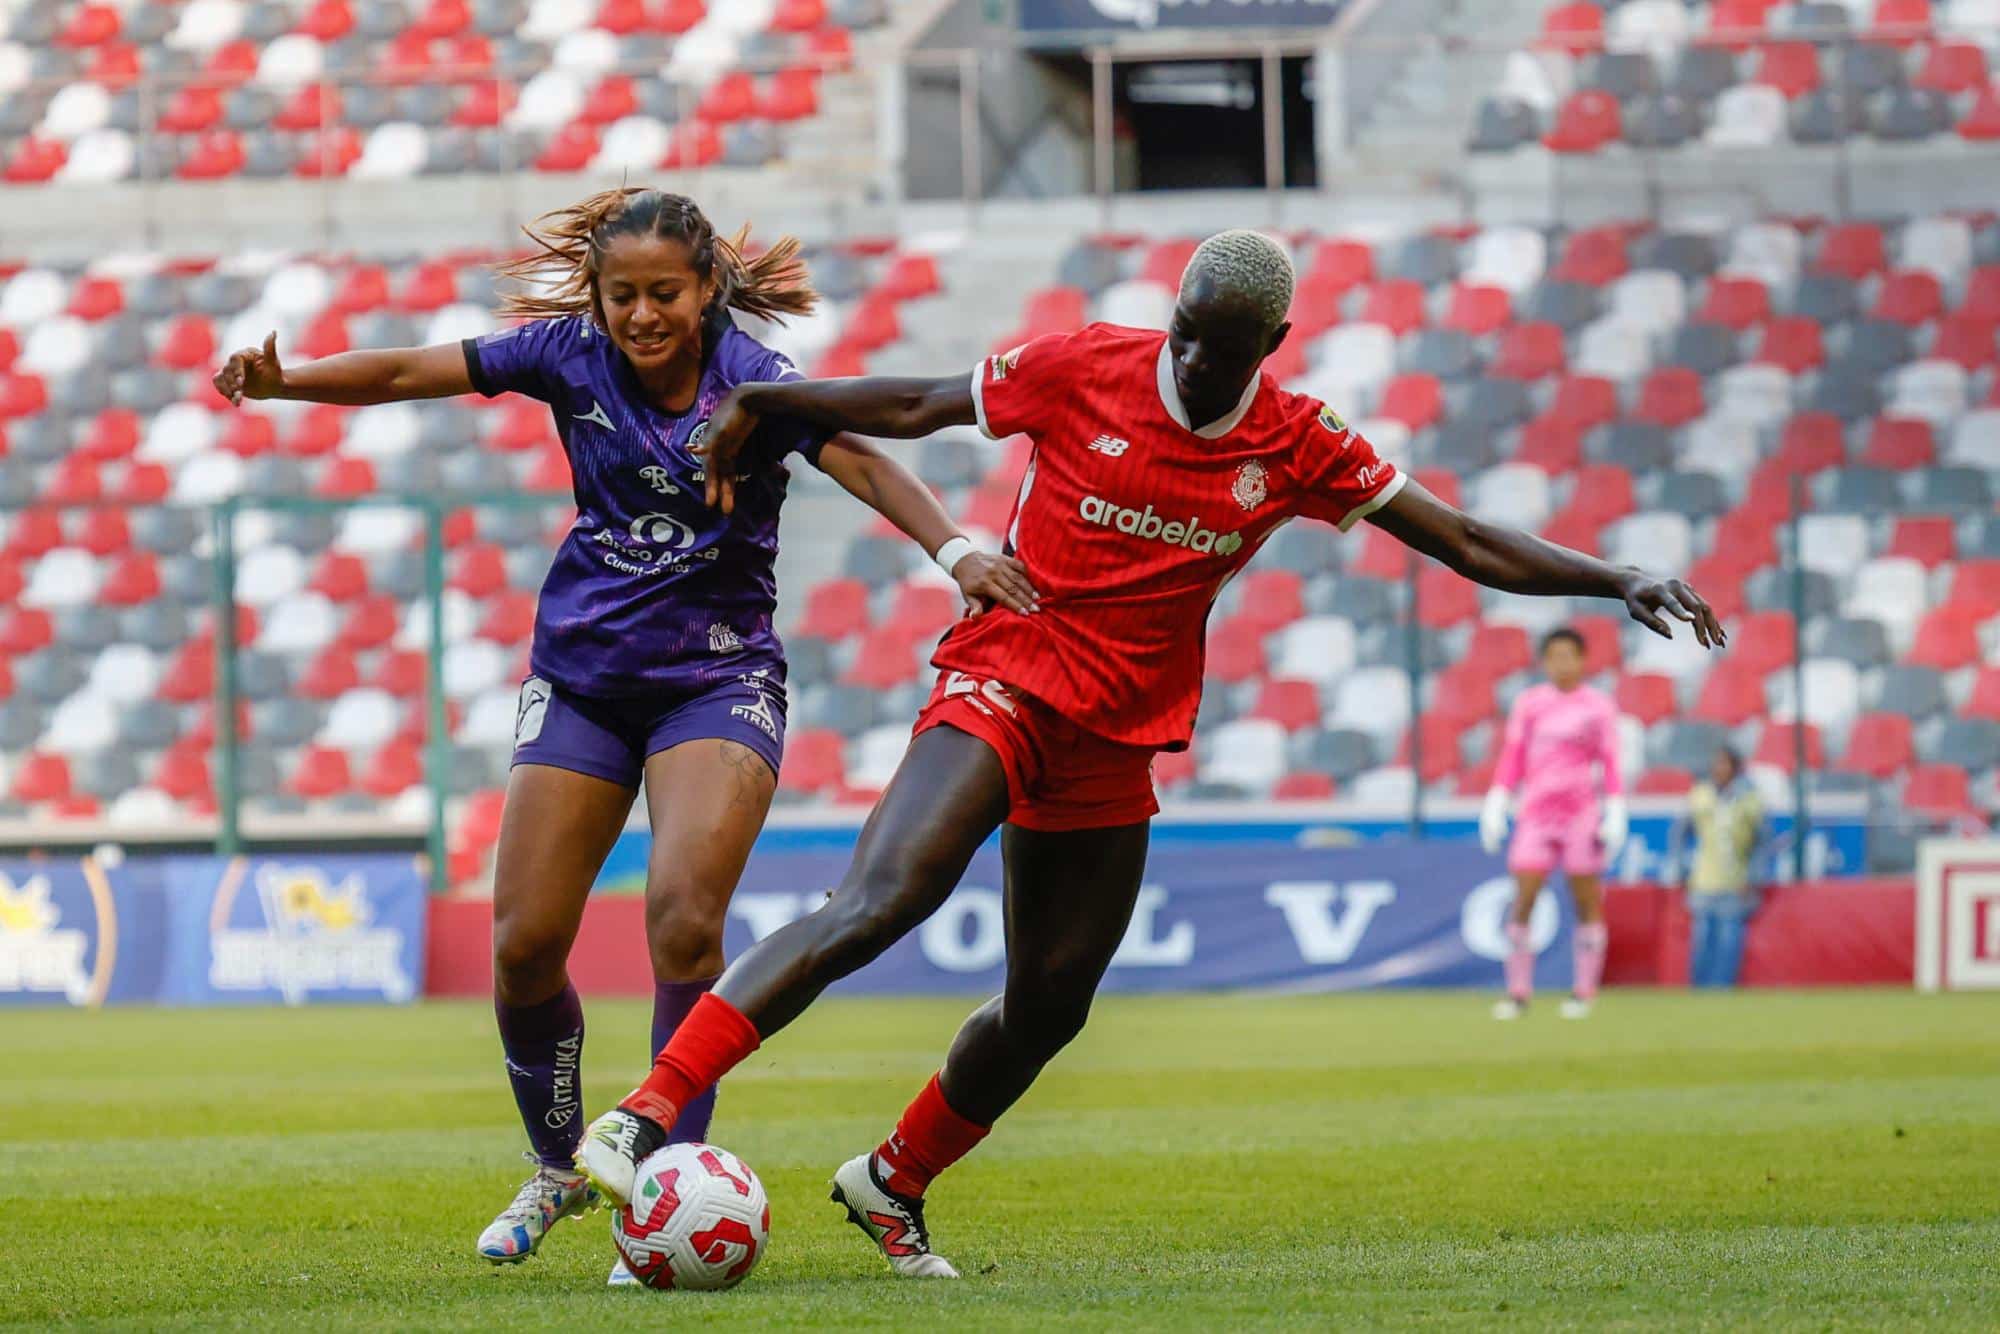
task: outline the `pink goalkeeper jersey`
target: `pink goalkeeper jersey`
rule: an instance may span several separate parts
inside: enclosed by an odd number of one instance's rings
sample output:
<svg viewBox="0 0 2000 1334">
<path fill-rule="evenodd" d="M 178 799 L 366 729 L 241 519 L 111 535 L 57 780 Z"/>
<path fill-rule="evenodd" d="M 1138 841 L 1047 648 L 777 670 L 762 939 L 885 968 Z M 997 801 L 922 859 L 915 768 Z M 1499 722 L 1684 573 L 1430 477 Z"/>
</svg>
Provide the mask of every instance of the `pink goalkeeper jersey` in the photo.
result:
<svg viewBox="0 0 2000 1334">
<path fill-rule="evenodd" d="M 1570 819 L 1596 803 L 1599 795 L 1622 795 L 1623 787 L 1618 757 L 1617 711 L 1610 697 L 1587 684 L 1566 692 L 1547 682 L 1530 687 L 1517 698 L 1509 714 L 1502 749 L 1494 777 L 1495 785 L 1519 793 L 1518 818 L 1525 822 Z"/>
</svg>

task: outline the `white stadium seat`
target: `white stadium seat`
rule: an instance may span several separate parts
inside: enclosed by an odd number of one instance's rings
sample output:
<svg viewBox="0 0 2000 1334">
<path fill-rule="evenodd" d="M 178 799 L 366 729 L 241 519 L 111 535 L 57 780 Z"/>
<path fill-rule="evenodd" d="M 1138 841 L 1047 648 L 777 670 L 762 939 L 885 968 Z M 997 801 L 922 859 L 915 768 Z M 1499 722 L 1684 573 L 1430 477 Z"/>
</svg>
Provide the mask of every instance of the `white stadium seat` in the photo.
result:
<svg viewBox="0 0 2000 1334">
<path fill-rule="evenodd" d="M 243 555 L 236 566 L 236 596 L 241 603 L 259 609 L 273 607 L 298 593 L 305 585 L 308 575 L 307 565 L 302 555 L 290 546 L 274 542 Z"/>
<path fill-rule="evenodd" d="M 325 266 L 306 260 L 286 264 L 272 271 L 265 280 L 259 304 L 276 319 L 302 322 L 316 315 L 325 307 L 333 292 L 333 281 Z"/>
<path fill-rule="evenodd" d="M 408 548 L 421 539 L 423 519 L 419 511 L 407 507 L 387 506 L 367 506 L 346 511 L 341 517 L 335 545 L 341 549 L 359 555 L 379 555 Z"/>
<path fill-rule="evenodd" d="M 339 632 L 340 616 L 332 601 L 315 592 L 301 590 L 276 603 L 261 627 L 257 642 L 258 647 L 271 651 L 300 656 L 312 655 L 333 642 Z M 266 550 L 289 550 L 274 545 Z"/>
<path fill-rule="evenodd" d="M 371 459 L 385 459 L 397 457 L 416 447 L 421 435 L 421 418 L 414 404 L 406 402 L 375 404 L 359 409 L 347 421 L 343 442 L 343 452 L 352 456 Z"/>
<path fill-rule="evenodd" d="M 1951 463 L 2000 470 L 2000 407 L 1970 412 L 1960 419 L 1952 434 L 1945 453 L 1946 461 Z"/>
<path fill-rule="evenodd" d="M 442 617 L 444 638 L 448 646 L 470 638 L 478 623 L 477 609 L 472 599 L 461 590 L 446 588 L 442 600 Z M 397 649 L 430 652 L 430 628 L 429 609 L 424 601 L 416 601 L 403 608 L 398 629 L 391 642 Z"/>
<path fill-rule="evenodd" d="M 1496 96 L 1522 102 L 1544 113 L 1553 113 L 1574 87 L 1573 63 L 1567 53 L 1548 51 L 1515 51 L 1508 56 Z"/>
<path fill-rule="evenodd" d="M 1358 669 L 1339 682 L 1335 690 L 1334 706 L 1325 719 L 1328 727 L 1343 727 L 1363 731 L 1386 742 L 1393 742 L 1407 727 L 1411 714 L 1410 682 L 1407 674 L 1400 668 L 1382 666 Z"/>
<path fill-rule="evenodd" d="M 1843 579 L 1858 568 L 1870 551 L 1867 519 L 1851 514 L 1808 514 L 1800 520 L 1801 560 L 1808 567 Z"/>
<path fill-rule="evenodd" d="M 1685 468 L 1709 472 L 1728 478 L 1745 478 L 1753 471 L 1759 457 L 1759 445 L 1756 426 L 1750 422 L 1735 418 L 1721 417 L 1712 413 L 1686 426 L 1676 460 Z"/>
<path fill-rule="evenodd" d="M 428 155 L 428 131 L 411 122 L 389 122 L 378 127 L 370 133 L 364 145 L 362 155 L 349 171 L 357 178 L 393 180 L 408 179 L 420 173 Z"/>
<path fill-rule="evenodd" d="M 65 84 L 53 96 L 44 112 L 39 128 L 41 135 L 67 142 L 103 127 L 109 122 L 111 111 L 111 95 L 105 87 L 97 83 L 80 81 Z"/>
<path fill-rule="evenodd" d="M 497 326 L 494 316 L 487 307 L 467 302 L 455 302 L 440 308 L 431 316 L 422 333 L 422 342 L 428 346 L 458 342 L 464 339 L 478 337 L 494 330 Z"/>
<path fill-rule="evenodd" d="M 58 547 L 47 552 L 33 565 L 19 599 L 22 605 L 52 609 L 87 605 L 93 601 L 103 575 L 98 558 L 80 548 Z"/>
<path fill-rule="evenodd" d="M 1547 264 L 1547 241 L 1540 231 L 1522 227 L 1502 227 L 1484 231 L 1472 242 L 1470 258 L 1463 275 L 1464 281 L 1503 288 L 1517 297 L 1531 290 L 1541 279 Z"/>
<path fill-rule="evenodd" d="M 1722 271 L 1725 276 L 1755 278 L 1774 290 L 1786 288 L 1795 280 L 1800 270 L 1805 240 L 1797 228 L 1781 223 L 1762 223 L 1745 226 L 1732 236 Z"/>
<path fill-rule="evenodd" d="M 1107 323 L 1141 329 L 1165 329 L 1171 317 L 1176 295 L 1163 284 L 1144 279 L 1132 279 L 1113 284 L 1098 296 L 1096 318 Z"/>
<path fill-rule="evenodd" d="M 1642 270 L 1625 275 L 1612 284 L 1609 293 L 1608 315 L 1612 322 L 1634 327 L 1651 334 L 1664 334 L 1685 322 L 1687 315 L 1687 293 L 1679 275 L 1663 270 Z"/>
<path fill-rule="evenodd" d="M 1663 511 L 1646 511 L 1633 514 L 1612 525 L 1605 535 L 1605 548 L 1608 558 L 1617 563 L 1643 566 L 1651 569 L 1677 571 L 1686 569 L 1692 559 L 1692 530 L 1688 519 L 1682 514 Z"/>
<path fill-rule="evenodd" d="M 552 132 L 571 122 L 582 109 L 585 95 L 579 80 L 569 72 L 557 69 L 545 69 L 531 77 L 522 88 L 519 99 L 507 118 L 509 129 Z M 564 6 L 584 13 L 583 7 L 568 4 L 566 0 Z"/>
<path fill-rule="evenodd" d="M 463 723 L 456 734 L 460 744 L 511 747 L 517 720 L 518 690 L 502 686 L 478 694 L 467 707 Z"/>
<path fill-rule="evenodd" d="M 1793 410 L 1794 384 L 1792 377 L 1779 366 L 1750 364 L 1733 367 L 1721 373 L 1715 380 L 1715 416 L 1742 423 L 1756 429 L 1771 429 L 1790 416 Z"/>
<path fill-rule="evenodd" d="M 0 292 L 0 322 L 17 330 L 27 328 L 60 312 L 68 300 L 68 285 L 61 276 L 49 269 L 30 266 L 23 269 L 7 280 Z"/>
<path fill-rule="evenodd" d="M 555 44 L 552 61 L 554 67 L 568 71 L 581 79 L 594 82 L 619 63 L 619 39 L 613 34 L 600 28 L 589 27 L 564 34 Z"/>
<path fill-rule="evenodd" d="M 1197 750 L 1199 776 L 1203 781 L 1232 784 L 1255 794 L 1266 793 L 1285 770 L 1286 735 L 1281 724 L 1267 719 L 1238 719 L 1217 727 Z"/>
<path fill-rule="evenodd" d="M 320 79 L 324 71 L 324 50 L 322 44 L 312 36 L 294 32 L 279 36 L 263 47 L 259 55 L 255 78 L 258 83 L 277 90 L 292 90 Z"/>
<path fill-rule="evenodd" d="M 567 0 L 534 0 L 518 31 L 518 36 L 527 41 L 545 44 L 553 43 L 570 33 L 589 28 L 594 11 L 591 6 Z"/>
<path fill-rule="evenodd" d="M 243 460 L 233 453 L 212 450 L 195 456 L 182 464 L 175 476 L 171 494 L 176 503 L 191 505 L 209 505 L 241 491 L 245 466 Z"/>
<path fill-rule="evenodd" d="M 850 782 L 855 786 L 868 789 L 885 789 L 908 748 L 911 733 L 908 724 L 885 724 L 866 731 L 847 747 L 847 769 Z"/>
<path fill-rule="evenodd" d="M 401 708 L 395 698 L 380 689 L 364 688 L 345 692 L 334 701 L 318 736 L 320 742 L 350 751 L 370 750 L 388 741 L 395 735 L 401 721 Z M 457 740 L 467 745 L 472 741 L 461 732 Z M 511 741 L 511 729 L 502 742 Z"/>
<path fill-rule="evenodd" d="M 712 10 L 709 17 L 677 38 L 668 56 L 665 73 L 671 82 L 704 89 L 727 71 L 737 66 L 741 48 L 740 37 L 714 21 L 715 15 Z"/>
<path fill-rule="evenodd" d="M 61 702 L 50 715 L 42 737 L 42 744 L 48 749 L 68 755 L 91 754 L 110 748 L 116 742 L 116 711 L 108 700 L 86 689 L 73 694 Z"/>
<path fill-rule="evenodd" d="M 1905 365 L 1891 377 L 1891 395 L 1885 411 L 1888 416 L 1919 418 L 1942 430 L 1947 429 L 1964 413 L 1971 394 L 1971 379 L 1963 366 L 1949 360 L 1924 360 Z"/>
<path fill-rule="evenodd" d="M 18 43 L 10 41 L 0 41 L 0 93 L 12 92 L 30 82 L 34 78 L 33 58 L 25 47 Z"/>
<path fill-rule="evenodd" d="M 507 677 L 511 659 L 510 651 L 486 639 L 461 638 L 447 644 L 441 672 L 445 694 L 454 699 L 465 699 L 496 687 Z"/>
<path fill-rule="evenodd" d="M 1930 272 L 1948 287 L 1959 283 L 1970 270 L 1973 260 L 1973 240 L 1971 227 L 1964 219 L 1953 217 L 1932 217 L 1913 220 L 1903 230 L 1900 248 L 1902 267 Z"/>
<path fill-rule="evenodd" d="M 1637 50 L 1649 52 L 1659 59 L 1664 59 L 1686 44 L 1690 37 L 1691 21 L 1688 9 L 1678 0 L 1633 0 L 1611 12 L 1607 45 L 1615 50 Z"/>
<path fill-rule="evenodd" d="M 188 0 L 180 9 L 180 21 L 164 40 L 167 45 L 185 50 L 204 53 L 235 39 L 241 31 L 244 19 L 243 6 L 236 0 Z"/>
<path fill-rule="evenodd" d="M 605 131 L 598 153 L 592 163 L 593 169 L 603 171 L 622 169 L 649 171 L 664 157 L 671 143 L 672 131 L 665 125 L 648 115 L 633 115 L 619 119 Z"/>
<path fill-rule="evenodd" d="M 1547 521 L 1553 508 L 1549 476 L 1540 468 L 1529 464 L 1507 463 L 1488 469 L 1474 481 L 1471 511 L 1481 518 L 1533 531 L 1539 530 Z"/>
<path fill-rule="evenodd" d="M 87 689 L 108 703 L 120 705 L 132 704 L 152 697 L 158 687 L 162 669 L 159 657 L 150 649 L 137 643 L 115 643 L 102 650 L 92 662 L 86 682 Z"/>
<path fill-rule="evenodd" d="M 1851 663 L 1833 658 L 1808 658 L 1802 666 L 1805 720 L 1832 737 L 1844 736 L 1859 711 L 1861 694 L 1859 674 Z M 1766 695 L 1774 721 L 1791 721 L 1801 716 L 1794 694 L 1793 672 L 1788 669 L 1771 673 L 1766 679 Z"/>
<path fill-rule="evenodd" d="M 1917 622 L 1930 606 L 1927 572 L 1919 561 L 1904 557 L 1884 557 L 1867 561 L 1856 570 L 1851 588 L 1842 605 L 1842 615 L 1876 619 L 1887 627 L 1897 652 L 1908 651 Z"/>
<path fill-rule="evenodd" d="M 178 827 L 183 817 L 178 804 L 169 796 L 155 787 L 141 786 L 121 793 L 105 808 L 104 817 L 109 824 L 125 830 L 145 828 L 149 829 Z"/>
<path fill-rule="evenodd" d="M 1644 328 L 1620 321 L 1615 317 L 1607 317 L 1591 324 L 1582 331 L 1572 369 L 1579 374 L 1597 376 L 1618 383 L 1632 383 L 1643 377 L 1650 368 L 1652 357 L 1652 335 Z"/>
<path fill-rule="evenodd" d="M 1744 83 L 1725 90 L 1716 101 L 1713 120 L 1704 138 L 1711 147 L 1758 148 L 1774 146 L 1786 137 L 1788 104 L 1782 91 L 1776 88 Z"/>
<path fill-rule="evenodd" d="M 1356 629 L 1346 618 L 1332 615 L 1306 616 L 1277 631 L 1267 643 L 1272 676 L 1309 679 L 1324 687 L 1333 685 L 1354 668 L 1357 655 Z"/>
<path fill-rule="evenodd" d="M 1400 810 L 1408 810 L 1416 790 L 1415 772 L 1406 766 L 1392 766 L 1366 770 L 1356 776 L 1346 787 L 1346 795 L 1360 806 Z"/>
<path fill-rule="evenodd" d="M 84 367 L 93 354 L 94 341 L 90 328 L 83 321 L 63 314 L 44 320 L 24 331 L 16 364 L 21 369 L 46 377 L 62 376 Z"/>
<path fill-rule="evenodd" d="M 83 133 L 71 144 L 68 156 L 54 179 L 73 184 L 100 184 L 124 180 L 132 175 L 137 161 L 137 149 L 132 136 L 124 130 L 107 127 Z"/>
<path fill-rule="evenodd" d="M 1315 340 L 1308 349 L 1309 371 L 1292 383 L 1297 391 L 1310 394 L 1336 406 L 1340 412 L 1361 416 L 1365 404 L 1372 407 L 1375 390 L 1395 373 L 1396 337 L 1388 327 L 1374 324 L 1351 324 L 1337 327 Z"/>
</svg>

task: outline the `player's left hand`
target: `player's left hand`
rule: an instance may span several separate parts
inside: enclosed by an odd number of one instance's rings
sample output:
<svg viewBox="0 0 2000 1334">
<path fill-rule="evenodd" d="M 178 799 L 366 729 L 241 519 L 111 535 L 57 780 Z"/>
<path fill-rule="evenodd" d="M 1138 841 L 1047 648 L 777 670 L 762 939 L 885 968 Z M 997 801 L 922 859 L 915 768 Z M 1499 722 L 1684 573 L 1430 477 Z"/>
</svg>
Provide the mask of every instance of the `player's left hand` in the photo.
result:
<svg viewBox="0 0 2000 1334">
<path fill-rule="evenodd" d="M 1629 832 L 1629 816 L 1625 801 L 1619 797 L 1611 797 L 1604 800 L 1598 831 L 1598 837 L 1607 859 L 1614 857 L 1627 839 Z"/>
<path fill-rule="evenodd" d="M 1628 572 L 1621 593 L 1629 614 L 1636 621 L 1664 638 L 1672 638 L 1671 628 L 1661 614 L 1692 625 L 1695 639 L 1704 648 L 1726 647 L 1726 635 L 1710 606 L 1681 579 L 1657 579 L 1635 568 Z"/>
<path fill-rule="evenodd" d="M 690 452 L 702 459 L 705 478 L 705 501 L 711 508 L 720 508 L 725 515 L 733 512 L 736 460 L 759 420 L 758 416 L 744 407 L 739 391 L 732 391 L 711 414 L 701 440 L 692 446 Z"/>
<path fill-rule="evenodd" d="M 1038 610 L 1038 594 L 1029 581 L 1025 566 L 1015 558 L 974 551 L 960 558 L 953 568 L 952 575 L 966 601 L 968 615 L 978 615 L 995 603 L 1025 616 Z"/>
</svg>

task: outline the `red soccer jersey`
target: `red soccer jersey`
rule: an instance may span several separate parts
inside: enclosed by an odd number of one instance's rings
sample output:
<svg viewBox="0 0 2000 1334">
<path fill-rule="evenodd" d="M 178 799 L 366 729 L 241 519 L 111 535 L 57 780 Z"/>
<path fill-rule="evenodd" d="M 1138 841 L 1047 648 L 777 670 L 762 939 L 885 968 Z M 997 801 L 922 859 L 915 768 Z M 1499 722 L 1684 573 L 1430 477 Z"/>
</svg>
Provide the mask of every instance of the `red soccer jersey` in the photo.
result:
<svg viewBox="0 0 2000 1334">
<path fill-rule="evenodd" d="M 1015 505 L 1006 542 L 1041 595 L 1041 611 L 1025 617 L 999 608 L 955 625 L 933 654 L 934 665 L 1003 681 L 1096 733 L 1129 744 L 1180 750 L 1191 736 L 1202 689 L 1206 617 L 1218 592 L 1280 524 L 1300 514 L 1347 528 L 1397 494 L 1405 477 L 1317 399 L 1286 392 L 1261 372 L 1231 414 L 1199 431 L 1190 429 L 1173 380 L 1165 334 L 1098 324 L 1069 335 L 1049 335 L 980 362 L 972 386 L 980 429 L 995 440 L 1025 432 L 1035 447 Z"/>
</svg>

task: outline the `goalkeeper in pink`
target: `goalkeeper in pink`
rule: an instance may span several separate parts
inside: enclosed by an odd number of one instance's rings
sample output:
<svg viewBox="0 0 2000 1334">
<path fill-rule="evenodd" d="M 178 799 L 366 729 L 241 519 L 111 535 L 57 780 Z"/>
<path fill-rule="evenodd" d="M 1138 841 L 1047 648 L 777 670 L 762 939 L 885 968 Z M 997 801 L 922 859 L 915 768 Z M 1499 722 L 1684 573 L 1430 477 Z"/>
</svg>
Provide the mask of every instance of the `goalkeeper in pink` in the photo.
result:
<svg viewBox="0 0 2000 1334">
<path fill-rule="evenodd" d="M 1578 631 L 1564 626 L 1545 635 L 1540 650 L 1546 681 L 1520 694 L 1509 713 L 1499 762 L 1480 817 L 1480 840 L 1490 854 L 1508 845 L 1507 863 L 1518 887 L 1507 928 L 1506 997 L 1494 1006 L 1496 1019 L 1520 1018 L 1531 998 L 1535 955 L 1528 930 L 1532 909 L 1551 872 L 1561 867 L 1576 904 L 1573 995 L 1561 1006 L 1564 1018 L 1587 1018 L 1601 982 L 1608 940 L 1601 895 L 1601 876 L 1627 835 L 1628 819 L 1618 755 L 1616 706 L 1607 695 L 1585 683 L 1585 643 Z M 1510 844 L 1507 839 L 1510 806 L 1518 796 L 1518 819 Z"/>
</svg>

